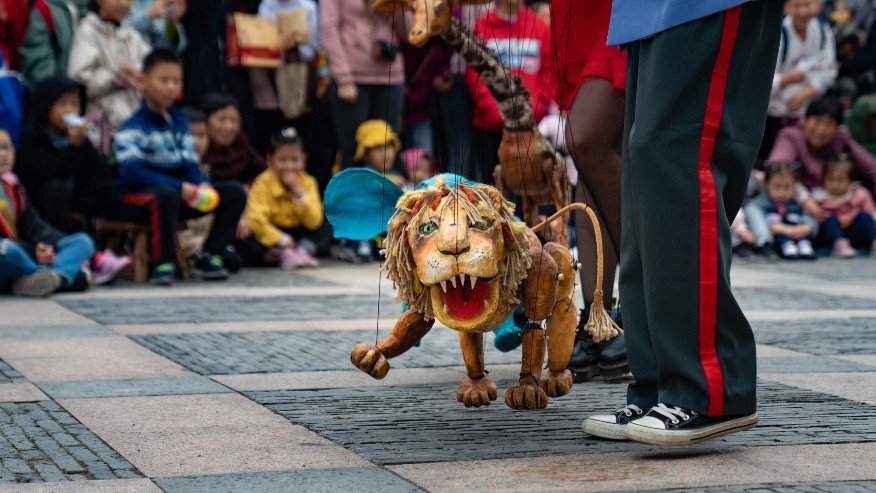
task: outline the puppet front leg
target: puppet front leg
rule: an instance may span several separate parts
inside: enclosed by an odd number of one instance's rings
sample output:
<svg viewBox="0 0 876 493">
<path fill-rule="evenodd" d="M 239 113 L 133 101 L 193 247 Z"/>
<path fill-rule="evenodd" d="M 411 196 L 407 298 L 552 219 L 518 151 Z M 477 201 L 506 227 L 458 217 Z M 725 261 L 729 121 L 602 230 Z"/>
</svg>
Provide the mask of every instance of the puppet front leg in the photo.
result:
<svg viewBox="0 0 876 493">
<path fill-rule="evenodd" d="M 390 367 L 388 360 L 406 352 L 432 328 L 434 320 L 428 321 L 424 319 L 422 313 L 408 309 L 396 323 L 390 335 L 379 342 L 376 347 L 362 343 L 355 346 L 351 353 L 351 362 L 364 372 L 376 379 L 383 379 L 388 372 Z"/>
<path fill-rule="evenodd" d="M 467 407 L 477 407 L 488 405 L 497 398 L 497 387 L 494 381 L 484 374 L 484 335 L 480 333 L 459 332 L 459 341 L 466 367 L 467 376 L 460 382 L 457 392 L 457 400 Z"/>
</svg>

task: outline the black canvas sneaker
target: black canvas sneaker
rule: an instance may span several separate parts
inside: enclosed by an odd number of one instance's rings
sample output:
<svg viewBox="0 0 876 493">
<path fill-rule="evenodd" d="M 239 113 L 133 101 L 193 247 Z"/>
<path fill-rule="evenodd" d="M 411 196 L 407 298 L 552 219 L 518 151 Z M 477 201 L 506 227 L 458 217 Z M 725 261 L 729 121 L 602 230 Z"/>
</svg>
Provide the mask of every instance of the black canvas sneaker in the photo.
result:
<svg viewBox="0 0 876 493">
<path fill-rule="evenodd" d="M 626 440 L 624 430 L 631 421 L 644 416 L 644 411 L 637 406 L 630 404 L 612 414 L 590 416 L 582 422 L 582 430 L 586 433 L 597 437 L 615 440 Z"/>
<path fill-rule="evenodd" d="M 660 403 L 650 409 L 645 416 L 632 421 L 624 429 L 624 435 L 628 439 L 647 444 L 669 446 L 677 446 L 693 444 L 752 428 L 758 421 L 758 414 L 734 415 L 709 417 L 680 407 Z"/>
</svg>

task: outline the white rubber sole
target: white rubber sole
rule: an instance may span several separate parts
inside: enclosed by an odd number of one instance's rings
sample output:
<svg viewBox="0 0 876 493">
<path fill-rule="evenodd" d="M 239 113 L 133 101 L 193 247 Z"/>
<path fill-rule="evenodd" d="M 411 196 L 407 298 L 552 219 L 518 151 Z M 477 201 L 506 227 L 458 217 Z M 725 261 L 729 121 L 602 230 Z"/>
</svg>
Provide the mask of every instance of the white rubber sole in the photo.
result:
<svg viewBox="0 0 876 493">
<path fill-rule="evenodd" d="M 12 283 L 12 291 L 13 295 L 21 296 L 42 297 L 50 295 L 59 289 L 63 283 L 62 278 L 53 272 L 47 270 L 43 270 L 17 279 Z"/>
<path fill-rule="evenodd" d="M 627 440 L 624 430 L 628 425 L 609 423 L 603 421 L 591 419 L 585 419 L 582 424 L 582 430 L 587 434 L 601 438 L 613 440 Z"/>
<path fill-rule="evenodd" d="M 625 427 L 624 436 L 628 439 L 645 444 L 665 446 L 681 446 L 699 443 L 708 440 L 753 428 L 758 422 L 758 414 L 754 414 L 692 430 L 668 430 L 658 429 L 637 425 L 634 421 Z"/>
</svg>

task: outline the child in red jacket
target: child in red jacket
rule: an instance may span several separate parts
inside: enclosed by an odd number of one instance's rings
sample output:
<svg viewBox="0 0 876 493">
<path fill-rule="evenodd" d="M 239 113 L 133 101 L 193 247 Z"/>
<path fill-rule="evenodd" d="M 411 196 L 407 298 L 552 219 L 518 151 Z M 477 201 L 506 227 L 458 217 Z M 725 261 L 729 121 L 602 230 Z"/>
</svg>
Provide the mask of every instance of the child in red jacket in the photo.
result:
<svg viewBox="0 0 876 493">
<path fill-rule="evenodd" d="M 493 10 L 481 16 L 476 25 L 473 34 L 484 42 L 487 48 L 497 53 L 504 66 L 515 76 L 519 76 L 531 95 L 535 120 L 539 121 L 547 114 L 552 102 L 554 80 L 551 76 L 551 55 L 550 26 L 524 5 L 522 0 L 496 0 Z M 498 163 L 498 150 L 502 135 L 503 122 L 496 103 L 488 89 L 473 69 L 469 68 L 466 77 L 466 84 L 474 100 L 473 115 L 473 126 L 475 130 L 474 156 L 485 182 L 492 182 L 493 170 Z"/>
</svg>

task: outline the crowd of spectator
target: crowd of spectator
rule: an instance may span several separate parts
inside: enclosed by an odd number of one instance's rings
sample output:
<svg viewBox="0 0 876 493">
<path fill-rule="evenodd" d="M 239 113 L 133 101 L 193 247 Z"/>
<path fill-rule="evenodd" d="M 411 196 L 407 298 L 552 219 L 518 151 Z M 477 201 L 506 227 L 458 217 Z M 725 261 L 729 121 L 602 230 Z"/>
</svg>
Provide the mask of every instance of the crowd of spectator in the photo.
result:
<svg viewBox="0 0 876 493">
<path fill-rule="evenodd" d="M 171 285 L 178 277 L 176 234 L 194 272 L 207 279 L 224 279 L 243 266 L 313 267 L 326 255 L 362 260 L 374 252 L 342 251 L 325 219 L 320 197 L 333 173 L 352 166 L 369 167 L 405 190 L 443 170 L 491 183 L 502 133 L 501 115 L 482 80 L 437 37 L 420 49 L 406 42 L 411 15 L 378 13 L 362 0 L 0 0 L 0 54 L 4 64 L 0 84 L 21 80 L 27 95 L 17 100 L 4 84 L 0 115 L 0 289 L 24 295 L 41 295 L 107 283 L 130 265 L 130 245 L 110 250 L 100 224 L 109 221 L 129 221 L 150 226 L 151 282 Z M 732 225 L 738 258 L 816 258 L 820 251 L 843 257 L 876 252 L 875 207 L 872 194 L 876 187 L 876 63 L 876 0 L 788 0 L 764 137 L 743 209 Z M 550 27 L 550 1 L 495 0 L 492 4 L 453 7 L 453 15 L 496 54 L 529 91 L 541 130 L 564 152 L 565 118 L 553 100 L 557 69 Z M 270 19 L 296 9 L 304 14 L 307 31 L 280 35 L 280 68 L 242 67 L 227 58 L 229 17 L 241 12 Z M 291 115 L 283 103 L 282 69 L 289 64 L 306 67 L 307 106 Z M 571 161 L 567 167 L 574 183 L 576 173 Z"/>
</svg>

